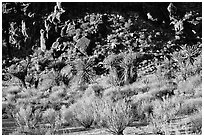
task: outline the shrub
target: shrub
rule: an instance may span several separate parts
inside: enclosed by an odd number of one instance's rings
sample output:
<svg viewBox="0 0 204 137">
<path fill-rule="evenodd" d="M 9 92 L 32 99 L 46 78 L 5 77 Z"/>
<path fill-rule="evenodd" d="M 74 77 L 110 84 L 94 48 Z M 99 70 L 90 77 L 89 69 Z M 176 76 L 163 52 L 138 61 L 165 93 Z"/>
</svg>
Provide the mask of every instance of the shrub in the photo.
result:
<svg viewBox="0 0 204 137">
<path fill-rule="evenodd" d="M 102 86 L 98 84 L 90 84 L 88 88 L 86 90 L 84 94 L 86 94 L 84 95 L 88 97 L 89 96 L 93 96 L 100 97 L 100 99 L 103 95 L 103 90 L 104 90 Z"/>
<path fill-rule="evenodd" d="M 74 104 L 70 106 L 70 109 L 73 111 L 75 119 L 77 120 L 77 122 L 86 128 L 90 128 L 94 121 L 94 113 L 93 106 L 91 98 L 83 98 L 81 99 L 80 99 Z"/>
<path fill-rule="evenodd" d="M 193 95 L 197 93 L 196 92 L 195 88 L 197 88 L 201 86 L 202 84 L 202 77 L 200 76 L 193 76 L 191 77 L 190 77 L 185 81 L 179 83 L 178 85 L 178 89 L 180 93 L 189 94 Z"/>
<path fill-rule="evenodd" d="M 198 111 L 201 107 L 202 109 L 202 98 L 194 98 L 190 99 L 187 99 L 183 101 L 185 102 L 181 103 L 181 106 L 178 112 L 179 115 L 189 115 L 195 112 L 196 111 Z"/>
<path fill-rule="evenodd" d="M 142 93 L 144 94 L 139 94 L 134 96 L 131 98 L 132 102 L 131 104 L 132 106 L 133 113 L 134 119 L 139 120 L 146 120 L 144 119 L 148 120 L 149 117 L 152 112 L 152 103 L 151 103 L 154 98 L 151 94 L 147 93 Z"/>
<path fill-rule="evenodd" d="M 159 97 L 157 98 L 162 99 L 162 97 L 170 96 L 174 94 L 175 93 L 171 90 L 173 89 L 171 89 L 165 85 L 161 87 L 151 88 L 148 93 L 155 97 Z"/>
<path fill-rule="evenodd" d="M 138 90 L 136 89 L 132 89 L 134 88 L 130 86 L 132 85 L 126 85 L 122 87 L 121 86 L 120 93 L 124 99 L 125 98 L 131 97 L 138 94 Z"/>
<path fill-rule="evenodd" d="M 149 77 L 147 77 L 147 81 L 148 81 L 150 82 L 146 82 L 148 86 L 149 90 L 148 88 L 148 93 L 152 94 L 151 95 L 160 99 L 162 99 L 162 97 L 164 97 L 169 96 L 167 97 L 174 95 L 174 91 L 177 87 L 177 84 L 173 82 L 171 81 L 173 80 L 168 80 L 168 79 L 162 76 L 158 75 L 157 76 L 153 75 Z"/>
<path fill-rule="evenodd" d="M 94 126 L 98 127 L 102 127 L 106 126 L 106 122 L 104 112 L 105 114 L 105 105 L 104 98 L 96 98 L 92 99 L 94 111 Z"/>
<path fill-rule="evenodd" d="M 103 92 L 104 88 L 100 85 L 98 84 L 96 84 L 92 86 L 92 88 L 96 97 L 102 97 L 103 96 Z"/>
<path fill-rule="evenodd" d="M 120 92 L 120 87 L 111 87 L 105 90 L 104 91 L 104 98 L 109 99 L 113 101 L 116 101 L 122 98 L 122 96 Z"/>
<path fill-rule="evenodd" d="M 65 98 L 66 93 L 64 88 L 59 86 L 55 86 L 51 88 L 53 89 L 52 90 L 49 96 L 50 99 L 55 100 L 59 100 L 63 98 L 64 96 Z"/>
<path fill-rule="evenodd" d="M 18 125 L 17 132 L 14 134 L 45 134 L 41 132 L 43 130 L 40 130 L 39 125 L 40 127 L 40 123 L 42 119 L 42 114 L 39 110 L 35 110 L 34 113 L 32 107 L 28 105 L 24 108 L 25 107 L 20 107 L 19 111 L 16 113 L 15 118 L 16 121 Z M 38 132 L 35 132 L 36 131 Z"/>
<path fill-rule="evenodd" d="M 191 130 L 194 132 L 192 133 L 198 134 L 202 134 L 202 111 L 199 111 L 199 112 L 189 117 L 189 121 L 191 124 Z"/>
<path fill-rule="evenodd" d="M 6 98 L 8 101 L 9 102 L 15 102 L 16 100 L 16 95 L 10 94 L 9 93 L 6 97 Z"/>
<path fill-rule="evenodd" d="M 20 92 L 21 92 L 22 89 L 18 86 L 9 86 L 6 90 L 6 92 L 12 94 L 16 94 Z"/>
<path fill-rule="evenodd" d="M 52 109 L 48 109 L 44 112 L 37 106 L 26 105 L 24 106 L 25 107 L 21 106 L 18 111 L 15 115 L 15 117 L 14 117 L 18 126 L 16 131 L 12 134 L 19 135 L 23 135 L 21 134 L 30 135 L 40 135 L 51 134 L 55 134 L 56 132 L 59 128 L 61 124 L 59 115 L 56 111 Z M 49 123 L 49 125 L 46 124 Z"/>
<path fill-rule="evenodd" d="M 107 131 L 108 131 L 114 134 L 121 135 L 123 134 L 123 131 L 128 125 L 131 122 L 132 118 L 132 113 L 130 104 L 125 101 L 125 99 L 121 100 L 120 100 L 115 103 L 109 101 L 105 103 L 104 113 L 100 115 L 105 118 Z"/>
<path fill-rule="evenodd" d="M 194 97 L 199 97 L 197 98 L 202 97 L 202 85 L 201 85 L 194 89 L 195 91 Z"/>
<path fill-rule="evenodd" d="M 153 103 L 153 112 L 150 118 L 150 124 L 152 125 L 153 129 L 153 133 L 156 134 L 168 134 L 170 133 L 169 128 L 168 128 L 173 119 L 176 118 L 178 112 L 180 108 L 180 99 L 178 97 L 174 97 L 174 98 L 163 99 L 163 101 L 159 100 L 155 100 Z"/>
<path fill-rule="evenodd" d="M 143 93 L 148 92 L 149 88 L 149 85 L 141 80 L 139 81 L 132 83 L 134 84 L 129 85 L 129 88 L 136 93 Z"/>
<path fill-rule="evenodd" d="M 104 89 L 109 88 L 113 85 L 109 83 L 109 77 L 107 76 L 103 76 L 102 74 L 102 76 L 96 79 L 97 83 L 99 83 Z"/>
<path fill-rule="evenodd" d="M 48 108 L 45 112 L 44 111 L 42 115 L 42 119 L 45 123 L 49 123 L 50 127 L 49 134 L 54 134 L 60 127 L 61 126 L 60 115 L 59 115 L 60 113 L 51 108 Z M 47 132 L 46 134 L 48 134 Z"/>
<path fill-rule="evenodd" d="M 63 124 L 72 126 L 76 126 L 75 116 L 73 111 L 69 108 L 67 108 L 63 105 L 60 110 L 61 116 L 61 120 Z"/>
</svg>

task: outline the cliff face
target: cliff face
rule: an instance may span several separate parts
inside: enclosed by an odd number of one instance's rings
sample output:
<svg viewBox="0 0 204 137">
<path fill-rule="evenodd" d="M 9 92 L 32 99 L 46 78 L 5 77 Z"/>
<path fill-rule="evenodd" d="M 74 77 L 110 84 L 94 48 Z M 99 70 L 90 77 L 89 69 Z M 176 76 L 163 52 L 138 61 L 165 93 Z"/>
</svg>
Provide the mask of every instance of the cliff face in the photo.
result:
<svg viewBox="0 0 204 137">
<path fill-rule="evenodd" d="M 71 18 L 82 17 L 87 13 L 118 13 L 124 16 L 129 16 L 129 13 L 135 12 L 135 13 L 139 14 L 140 17 L 147 20 L 148 18 L 146 13 L 150 13 L 153 18 L 157 19 L 156 24 L 157 22 L 159 26 L 160 25 L 165 21 L 168 25 L 170 23 L 169 14 L 167 8 L 170 3 L 170 2 L 120 2 L 70 2 L 72 3 L 66 2 L 62 2 L 62 6 L 67 12 Z M 201 15 L 202 13 L 202 4 L 199 2 L 192 2 L 194 3 L 188 2 L 174 2 L 173 4 L 177 9 L 177 14 L 182 17 L 184 16 L 186 12 L 190 12 L 191 11 L 196 12 Z"/>
<path fill-rule="evenodd" d="M 2 32 L 3 42 L 5 46 L 3 48 L 10 57 L 12 56 L 11 48 L 15 48 L 17 47 L 12 47 L 12 43 L 16 43 L 13 45 L 19 45 L 21 52 L 23 45 L 18 43 L 23 39 L 19 35 L 15 36 L 10 36 L 11 34 L 15 34 L 15 29 L 18 28 L 17 30 L 21 33 L 22 20 L 25 24 L 26 30 L 31 40 L 27 38 L 27 36 L 21 35 L 26 38 L 26 42 L 22 41 L 21 43 L 26 43 L 24 45 L 25 50 L 31 49 L 32 45 L 40 46 L 36 44 L 39 41 L 40 29 L 46 29 L 44 24 L 46 19 L 53 16 L 58 16 L 61 21 L 57 27 L 55 23 L 50 26 L 47 24 L 48 28 L 51 27 L 52 30 L 49 32 L 58 32 L 49 34 L 49 40 L 47 44 L 51 46 L 55 39 L 60 36 L 60 30 L 62 26 L 64 26 L 65 21 L 75 19 L 81 19 L 88 14 L 93 13 L 107 14 L 116 13 L 123 16 L 126 22 L 130 18 L 135 16 L 139 16 L 139 18 L 152 26 L 158 27 L 167 30 L 171 30 L 172 24 L 170 27 L 170 19 L 169 14 L 168 7 L 170 3 L 166 2 L 161 3 L 159 2 L 154 3 L 136 2 L 62 2 L 61 6 L 64 11 L 60 16 L 54 14 L 54 8 L 57 4 L 53 2 L 33 2 L 29 3 L 11 2 L 5 3 L 5 1 L 2 5 Z M 176 8 L 176 16 L 179 16 L 178 20 L 182 19 L 186 13 L 191 11 L 197 17 L 202 17 L 202 3 L 183 2 L 172 3 Z M 202 34 L 202 22 L 193 29 L 201 36 Z M 185 32 L 192 33 L 192 28 L 196 26 L 190 26 L 188 22 L 183 23 L 184 28 L 190 28 Z M 8 32 L 13 30 L 13 33 Z M 12 40 L 11 37 L 15 37 Z"/>
</svg>

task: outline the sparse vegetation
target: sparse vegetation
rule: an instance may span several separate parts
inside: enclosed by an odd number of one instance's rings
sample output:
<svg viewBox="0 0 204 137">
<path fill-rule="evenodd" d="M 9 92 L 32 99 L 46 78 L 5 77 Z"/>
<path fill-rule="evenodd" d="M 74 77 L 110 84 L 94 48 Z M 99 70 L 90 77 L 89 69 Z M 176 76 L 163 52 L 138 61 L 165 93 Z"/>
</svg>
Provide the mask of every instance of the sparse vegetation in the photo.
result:
<svg viewBox="0 0 204 137">
<path fill-rule="evenodd" d="M 178 134 L 202 134 L 202 35 L 202 3 L 197 2 L 175 3 L 96 3 L 62 3 L 2 2 L 2 9 L 2 121 L 2 134 L 33 135 L 54 135 L 75 133 L 80 134 L 97 130 L 103 130 L 108 134 L 122 135 L 127 134 L 160 134 L 165 135 Z"/>
<path fill-rule="evenodd" d="M 132 112 L 130 104 L 129 105 L 124 98 L 124 100 L 120 100 L 114 103 L 112 102 L 105 102 L 105 105 L 103 109 L 104 109 L 101 115 L 104 119 L 105 123 L 105 127 L 107 128 L 108 132 L 118 135 L 123 135 L 123 131 L 128 125 L 132 120 Z M 101 114 L 101 111 L 100 112 Z"/>
</svg>

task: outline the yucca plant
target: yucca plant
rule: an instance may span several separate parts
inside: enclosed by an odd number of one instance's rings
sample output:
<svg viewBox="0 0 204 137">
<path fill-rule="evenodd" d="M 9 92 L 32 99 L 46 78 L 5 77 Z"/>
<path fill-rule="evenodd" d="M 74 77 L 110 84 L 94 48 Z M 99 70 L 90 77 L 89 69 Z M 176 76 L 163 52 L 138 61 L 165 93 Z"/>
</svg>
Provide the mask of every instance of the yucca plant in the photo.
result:
<svg viewBox="0 0 204 137">
<path fill-rule="evenodd" d="M 202 48 L 198 47 L 198 45 L 184 45 L 182 49 L 184 49 L 182 51 L 184 52 L 182 53 L 186 55 L 185 59 L 186 57 L 186 62 L 189 66 L 189 64 L 193 65 L 195 60 L 195 56 L 196 57 L 201 54 L 201 49 Z"/>
<path fill-rule="evenodd" d="M 189 76 L 193 74 L 195 72 L 191 72 L 193 71 L 195 66 L 194 67 L 196 59 L 201 53 L 201 48 L 200 50 L 199 46 L 195 45 L 189 46 L 191 45 L 184 45 L 183 47 L 182 45 L 182 50 L 175 52 L 172 54 L 172 60 L 176 62 L 177 63 L 179 67 L 179 71 L 181 74 L 184 80 L 186 80 Z"/>
<path fill-rule="evenodd" d="M 113 80 L 111 81 L 117 81 L 116 85 L 126 85 L 132 83 L 136 80 L 137 76 L 137 61 L 138 53 L 130 52 L 128 53 L 121 53 L 117 55 L 112 55 L 108 56 L 104 63 L 109 70 L 111 79 Z"/>
<path fill-rule="evenodd" d="M 74 62 L 74 66 L 76 70 L 76 74 L 75 79 L 79 85 L 89 84 L 90 83 L 94 81 L 95 73 L 95 71 L 93 69 L 94 64 L 94 60 L 90 58 L 91 59 L 84 58 L 86 59 L 81 60 L 83 59 L 78 59 Z"/>
</svg>

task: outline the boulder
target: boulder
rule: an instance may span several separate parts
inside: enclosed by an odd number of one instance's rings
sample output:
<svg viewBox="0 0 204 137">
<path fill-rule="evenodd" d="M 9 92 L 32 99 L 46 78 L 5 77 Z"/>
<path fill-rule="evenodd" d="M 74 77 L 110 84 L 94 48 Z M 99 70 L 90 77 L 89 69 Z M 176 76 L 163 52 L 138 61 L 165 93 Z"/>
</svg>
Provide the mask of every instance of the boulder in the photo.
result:
<svg viewBox="0 0 204 137">
<path fill-rule="evenodd" d="M 77 44 L 74 46 L 83 53 L 86 54 L 86 51 L 91 41 L 91 40 L 87 38 L 84 36 L 82 38 L 78 40 Z"/>
</svg>

